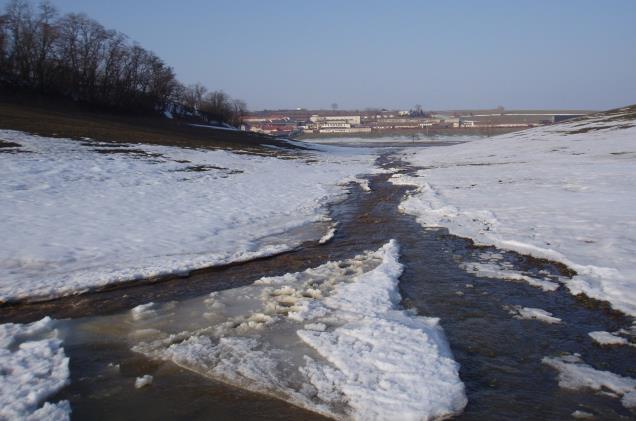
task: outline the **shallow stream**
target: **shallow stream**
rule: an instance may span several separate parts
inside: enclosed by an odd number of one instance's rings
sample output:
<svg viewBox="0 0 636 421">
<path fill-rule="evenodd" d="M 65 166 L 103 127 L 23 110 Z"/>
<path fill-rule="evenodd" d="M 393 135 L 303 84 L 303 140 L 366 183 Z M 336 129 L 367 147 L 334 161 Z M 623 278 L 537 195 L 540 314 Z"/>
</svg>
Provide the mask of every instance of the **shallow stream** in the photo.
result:
<svg viewBox="0 0 636 421">
<path fill-rule="evenodd" d="M 64 347 L 71 364 L 71 384 L 54 398 L 70 400 L 74 419 L 317 419 L 322 417 L 277 399 L 224 384 L 181 368 L 172 363 L 153 360 L 132 351 L 126 323 L 131 308 L 148 302 L 171 303 L 182 312 L 202 313 L 195 305 L 211 292 L 246 286 L 262 277 L 300 271 L 332 261 L 344 260 L 369 250 L 376 250 L 393 238 L 400 244 L 400 262 L 406 266 L 400 284 L 404 307 L 416 309 L 420 315 L 439 317 L 455 358 L 461 364 L 460 375 L 466 386 L 468 405 L 458 419 L 569 419 L 574 411 L 583 411 L 602 419 L 633 419 L 635 414 L 624 408 L 616 397 L 591 391 L 570 391 L 558 387 L 557 371 L 542 363 L 543 357 L 556 357 L 565 353 L 580 353 L 587 364 L 627 377 L 636 377 L 636 346 L 601 347 L 588 336 L 588 332 L 630 329 L 634 320 L 609 309 L 605 303 L 573 296 L 562 286 L 554 291 L 547 291 L 527 283 L 480 276 L 466 269 L 475 263 L 485 262 L 557 283 L 571 272 L 559 265 L 488 247 L 475 247 L 471 241 L 450 235 L 445 229 L 422 228 L 412 216 L 398 212 L 399 203 L 412 187 L 392 185 L 389 173 L 369 177 L 370 193 L 353 184 L 348 198 L 330 207 L 331 218 L 339 224 L 334 237 L 325 244 L 306 242 L 296 250 L 273 257 L 219 268 L 197 271 L 190 276 L 59 300 L 0 309 L 2 321 L 33 321 L 47 314 L 55 318 L 73 318 L 64 324 L 67 334 Z M 515 318 L 511 311 L 516 306 L 544 309 L 563 321 L 555 324 Z M 381 167 L 414 175 L 416 169 L 404 164 L 387 148 L 377 161 Z M 185 327 L 186 319 L 172 316 L 166 311 L 162 323 L 177 331 Z M 155 376 L 152 385 L 139 389 L 134 388 L 135 378 L 146 374 Z"/>
</svg>

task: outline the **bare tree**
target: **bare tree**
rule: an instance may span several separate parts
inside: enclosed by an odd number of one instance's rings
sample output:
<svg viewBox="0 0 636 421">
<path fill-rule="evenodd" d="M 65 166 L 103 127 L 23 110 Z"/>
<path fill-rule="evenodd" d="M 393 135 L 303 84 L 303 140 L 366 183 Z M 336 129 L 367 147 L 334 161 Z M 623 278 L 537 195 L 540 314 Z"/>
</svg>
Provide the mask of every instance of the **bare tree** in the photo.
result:
<svg viewBox="0 0 636 421">
<path fill-rule="evenodd" d="M 4 15 L 0 15 L 0 82 L 4 76 L 7 59 L 8 50 L 7 41 L 7 32 L 6 23 L 7 19 Z"/>
<path fill-rule="evenodd" d="M 244 100 L 236 99 L 232 101 L 233 109 L 232 123 L 235 127 L 239 127 L 243 123 L 243 119 L 247 111 L 247 105 Z"/>
<path fill-rule="evenodd" d="M 185 106 L 190 108 L 195 111 L 198 111 L 202 104 L 203 98 L 207 91 L 206 87 L 199 83 L 195 83 L 186 87 L 183 93 L 183 102 Z"/>
<path fill-rule="evenodd" d="M 43 92 L 48 85 L 50 74 L 53 70 L 51 60 L 53 57 L 53 47 L 58 35 L 58 28 L 55 21 L 57 17 L 58 13 L 54 6 L 47 1 L 43 1 L 39 6 L 39 12 L 32 27 L 34 40 L 31 60 L 34 68 L 34 78 L 39 90 Z"/>
<path fill-rule="evenodd" d="M 19 84 L 30 84 L 32 77 L 32 67 L 30 51 L 34 48 L 33 34 L 31 28 L 31 23 L 32 9 L 29 3 L 25 0 L 11 0 L 6 7 L 5 21 L 6 23 L 6 36 L 9 45 L 8 62 L 8 74 L 14 77 Z"/>
<path fill-rule="evenodd" d="M 165 64 L 158 56 L 135 43 L 130 43 L 126 36 L 116 31 L 105 29 L 101 24 L 85 15 L 72 13 L 59 17 L 55 8 L 46 0 L 34 8 L 28 0 L 10 0 L 0 18 L 0 87 L 8 86 L 14 89 L 37 90 L 42 93 L 65 96 L 79 101 L 122 109 L 140 111 L 177 110 L 177 114 L 185 115 L 186 110 L 203 118 L 239 124 L 246 110 L 244 101 L 234 100 L 222 91 L 208 92 L 204 85 L 199 83 L 185 87 L 176 79 L 173 69 Z"/>
</svg>

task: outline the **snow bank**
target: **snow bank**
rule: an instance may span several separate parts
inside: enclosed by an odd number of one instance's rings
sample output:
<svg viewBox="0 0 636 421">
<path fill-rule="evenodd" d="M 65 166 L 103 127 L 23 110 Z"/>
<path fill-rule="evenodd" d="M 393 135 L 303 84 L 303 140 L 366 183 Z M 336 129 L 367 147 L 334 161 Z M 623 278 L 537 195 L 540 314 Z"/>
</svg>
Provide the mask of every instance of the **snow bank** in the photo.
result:
<svg viewBox="0 0 636 421">
<path fill-rule="evenodd" d="M 466 403 L 463 383 L 459 380 L 458 365 L 453 359 L 438 319 L 418 316 L 401 308 L 398 280 L 403 268 L 398 259 L 398 246 L 394 240 L 375 252 L 370 252 L 345 261 L 331 262 L 303 272 L 259 279 L 254 285 L 219 292 L 169 309 L 176 325 L 169 329 L 159 322 L 162 332 L 153 340 L 146 340 L 134 346 L 134 350 L 155 358 L 170 360 L 195 372 L 257 392 L 272 395 L 297 405 L 336 419 L 377 420 L 392 419 L 415 420 L 445 417 L 461 412 Z M 138 329 L 155 326 L 151 320 L 141 320 Z M 190 328 L 182 331 L 179 320 L 184 320 Z"/>
<path fill-rule="evenodd" d="M 0 419 L 7 419 L 60 420 L 69 419 L 70 406 L 67 401 L 53 403 L 43 402 L 67 384 L 69 379 L 68 359 L 65 355 L 60 341 L 57 337 L 57 331 L 53 329 L 53 321 L 47 317 L 37 322 L 23 325 L 9 323 L 0 325 Z"/>
<path fill-rule="evenodd" d="M 329 319 L 337 315 L 338 320 L 346 320 L 345 324 L 332 331 L 299 330 L 298 335 L 332 365 L 318 364 L 312 362 L 304 369 L 319 395 L 330 396 L 335 392 L 343 393 L 345 399 L 352 410 L 352 418 L 363 420 L 386 420 L 398 417 L 402 420 L 415 420 L 445 417 L 462 410 L 466 403 L 463 386 L 458 377 L 458 367 L 452 358 L 437 319 L 417 317 L 399 308 L 400 297 L 398 287 L 398 279 L 402 271 L 402 266 L 398 261 L 398 250 L 395 242 L 391 242 L 381 250 L 384 254 L 382 263 L 374 270 L 361 275 L 356 282 L 337 285 L 332 295 L 325 299 L 325 305 L 331 311 L 320 319 Z"/>
<path fill-rule="evenodd" d="M 295 247 L 302 241 L 319 239 L 325 232 L 317 226 L 326 211 L 324 205 L 346 192 L 341 181 L 372 171 L 374 156 L 357 150 L 355 154 L 343 148 L 322 146 L 322 150 L 298 155 L 298 159 L 283 159 L 217 150 L 201 150 L 149 145 L 122 145 L 38 137 L 19 132 L 1 130 L 0 138 L 20 144 L 25 153 L 0 154 L 0 277 L 0 302 L 28 298 L 47 298 L 81 292 L 112 283 L 172 274 L 184 274 L 194 269 L 273 254 Z"/>
<path fill-rule="evenodd" d="M 447 227 L 453 234 L 470 238 L 480 244 L 486 244 L 564 263 L 578 273 L 566 284 L 573 294 L 584 293 L 590 297 L 609 301 L 613 307 L 631 315 L 636 315 L 636 198 L 633 189 L 636 184 L 636 128 L 633 121 L 625 119 L 618 113 L 610 117 L 603 116 L 557 125 L 538 128 L 441 148 L 410 150 L 404 156 L 410 163 L 426 168 L 417 172 L 417 177 L 397 176 L 392 180 L 397 183 L 417 185 L 418 190 L 401 204 L 401 209 L 416 216 L 421 225 Z"/>
<path fill-rule="evenodd" d="M 623 397 L 622 401 L 623 405 L 629 408 L 635 408 L 636 380 L 628 377 L 623 377 L 610 372 L 597 370 L 584 363 L 578 354 L 554 358 L 545 356 L 541 362 L 559 371 L 559 375 L 558 379 L 560 387 L 573 390 L 582 389 L 588 389 L 599 391 L 609 390 L 617 397 Z"/>
</svg>

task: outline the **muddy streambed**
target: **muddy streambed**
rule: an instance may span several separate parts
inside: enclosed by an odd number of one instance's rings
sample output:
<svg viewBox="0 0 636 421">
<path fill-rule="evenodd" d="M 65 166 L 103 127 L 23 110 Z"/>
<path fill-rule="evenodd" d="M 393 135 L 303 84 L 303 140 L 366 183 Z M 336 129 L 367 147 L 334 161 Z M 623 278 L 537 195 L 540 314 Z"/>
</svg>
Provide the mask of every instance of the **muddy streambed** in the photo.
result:
<svg viewBox="0 0 636 421">
<path fill-rule="evenodd" d="M 456 360 L 461 364 L 460 375 L 466 386 L 468 405 L 459 419 L 567 419 L 577 410 L 595 415 L 599 419 L 633 419 L 634 414 L 623 407 L 617 397 L 586 391 L 571 391 L 559 388 L 556 371 L 541 362 L 544 357 L 556 357 L 565 353 L 579 353 L 589 365 L 624 376 L 636 377 L 636 347 L 602 347 L 592 341 L 587 332 L 629 329 L 633 320 L 609 309 L 606 304 L 570 295 L 563 286 L 554 291 L 546 291 L 525 283 L 477 276 L 468 269 L 473 262 L 495 261 L 500 267 L 536 275 L 555 283 L 570 273 L 559 265 L 492 248 L 475 247 L 471 241 L 450 235 L 443 229 L 424 229 L 411 216 L 398 212 L 398 204 L 412 187 L 392 185 L 389 173 L 369 177 L 370 193 L 353 184 L 348 198 L 330 208 L 331 218 L 339 223 L 336 233 L 327 244 L 307 242 L 296 250 L 269 258 L 196 272 L 187 278 L 177 278 L 53 301 L 0 308 L 2 321 L 27 321 L 50 315 L 55 318 L 71 318 L 64 326 L 68 338 L 63 347 L 70 358 L 71 384 L 59 393 L 54 399 L 69 399 L 75 419 L 317 419 L 321 416 L 267 396 L 227 385 L 183 369 L 172 363 L 154 360 L 132 351 L 124 325 L 132 307 L 148 302 L 171 303 L 182 312 L 200 313 L 197 307 L 210 292 L 246 287 L 263 276 L 274 276 L 318 266 L 328 261 L 340 261 L 370 250 L 376 250 L 393 238 L 400 243 L 400 260 L 406 268 L 399 281 L 404 307 L 416 309 L 420 315 L 439 317 Z M 562 323 L 552 324 L 515 318 L 510 310 L 519 307 L 541 308 L 562 319 Z M 379 165 L 413 174 L 413 170 L 386 151 L 378 160 Z M 152 385 L 139 389 L 134 388 L 135 378 L 146 374 L 155 376 Z M 173 320 L 167 312 L 162 323 L 182 328 L 189 320 L 183 317 Z M 205 324 L 199 318 L 191 324 Z"/>
</svg>

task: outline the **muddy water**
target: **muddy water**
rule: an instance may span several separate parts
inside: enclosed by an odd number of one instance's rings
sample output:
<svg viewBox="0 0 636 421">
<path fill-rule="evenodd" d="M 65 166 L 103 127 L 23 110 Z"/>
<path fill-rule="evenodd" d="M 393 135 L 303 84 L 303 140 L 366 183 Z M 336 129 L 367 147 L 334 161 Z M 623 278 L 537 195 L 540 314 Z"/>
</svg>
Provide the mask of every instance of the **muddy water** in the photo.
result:
<svg viewBox="0 0 636 421">
<path fill-rule="evenodd" d="M 462 262 L 475 261 L 477 256 L 485 252 L 497 252 L 517 270 L 548 273 L 554 278 L 570 274 L 561 266 L 493 248 L 474 247 L 471 241 L 450 235 L 446 229 L 423 229 L 408 215 L 394 213 L 391 230 L 402 246 L 401 261 L 406 267 L 400 283 L 405 304 L 415 306 L 421 314 L 439 316 L 457 361 L 461 364 L 460 375 L 467 387 L 468 405 L 459 419 L 474 420 L 513 419 L 568 419 L 576 409 L 597 415 L 601 419 L 633 419 L 634 414 L 625 409 L 618 400 L 586 392 L 565 391 L 557 386 L 555 371 L 540 363 L 544 356 L 557 356 L 563 353 L 581 353 L 588 364 L 625 376 L 636 377 L 636 349 L 632 347 L 600 347 L 594 344 L 587 332 L 600 330 L 611 331 L 630 327 L 633 320 L 609 309 L 606 304 L 572 296 L 562 287 L 551 293 L 524 283 L 477 277 L 459 268 Z M 532 320 L 517 320 L 503 308 L 511 305 L 539 308 L 549 311 L 564 321 L 559 324 L 547 324 Z M 379 178 L 372 186 L 376 189 L 392 189 Z M 396 166 L 387 159 L 383 165 Z"/>
<path fill-rule="evenodd" d="M 474 247 L 470 241 L 452 236 L 444 229 L 423 229 L 413 218 L 398 211 L 398 205 L 409 187 L 392 185 L 386 174 L 370 177 L 371 192 L 364 192 L 355 186 L 347 199 L 331 208 L 332 218 L 340 224 L 333 240 L 324 245 L 308 242 L 295 251 L 266 259 L 197 272 L 185 279 L 167 279 L 157 283 L 114 290 L 52 302 L 1 308 L 2 320 L 34 320 L 47 313 L 58 318 L 115 314 L 145 302 L 181 301 L 217 290 L 246 285 L 261 277 L 303 270 L 331 260 L 341 260 L 367 250 L 377 249 L 393 237 L 401 244 L 401 262 L 406 266 L 400 282 L 405 306 L 414 307 L 422 315 L 439 317 L 457 361 L 461 364 L 460 376 L 466 385 L 469 404 L 459 419 L 568 419 L 573 411 L 580 410 L 595 414 L 600 419 L 633 419 L 635 415 L 622 407 L 618 399 L 583 391 L 566 391 L 558 387 L 555 371 L 540 362 L 543 357 L 578 352 L 589 365 L 625 376 L 636 377 L 636 347 L 598 347 L 586 333 L 598 330 L 614 331 L 630 327 L 632 320 L 608 309 L 603 303 L 573 297 L 563 288 L 548 293 L 524 283 L 477 277 L 461 269 L 461 263 L 475 261 L 485 252 L 494 251 L 513 267 L 519 270 L 548 273 L 554 280 L 569 273 L 557 265 L 498 250 Z M 277 400 L 243 391 L 190 373 L 171 364 L 152 361 L 131 352 L 123 341 L 119 343 L 92 335 L 90 341 L 86 338 L 64 345 L 71 360 L 72 383 L 56 397 L 70 400 L 75 419 L 316 419 L 320 417 Z M 551 325 L 532 320 L 517 320 L 503 307 L 511 305 L 541 308 L 562 319 L 563 323 Z M 133 389 L 134 377 L 149 373 L 155 376 L 154 385 L 139 390 Z M 414 171 L 385 153 L 377 162 L 384 167 Z"/>
</svg>

